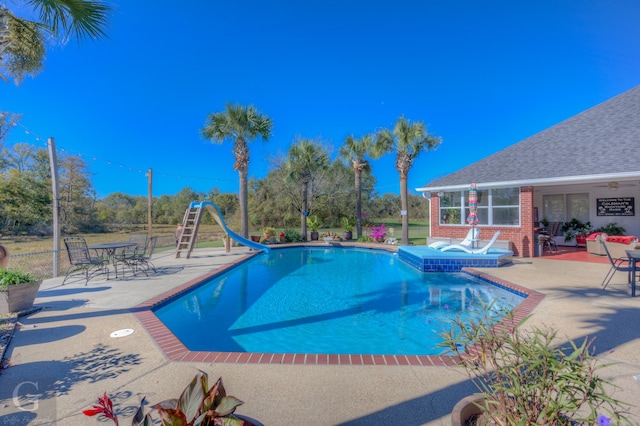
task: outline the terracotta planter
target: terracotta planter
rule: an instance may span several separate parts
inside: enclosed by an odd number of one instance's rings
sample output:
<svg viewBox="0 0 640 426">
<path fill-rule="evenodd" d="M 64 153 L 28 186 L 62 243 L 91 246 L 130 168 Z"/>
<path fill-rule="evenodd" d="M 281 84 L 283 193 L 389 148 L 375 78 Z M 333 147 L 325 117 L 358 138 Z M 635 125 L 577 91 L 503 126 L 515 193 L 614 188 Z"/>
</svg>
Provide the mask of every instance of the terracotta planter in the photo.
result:
<svg viewBox="0 0 640 426">
<path fill-rule="evenodd" d="M 28 309 L 32 307 L 42 281 L 37 281 L 33 282 L 7 286 L 6 291 L 0 291 L 0 314 L 5 314 L 11 312 L 17 312 Z"/>
<path fill-rule="evenodd" d="M 475 395 L 468 396 L 459 401 L 454 407 L 451 413 L 451 422 L 452 426 L 464 426 L 468 420 L 483 412 L 476 404 L 482 404 L 484 400 L 484 396 L 480 394 L 473 394 Z"/>
</svg>

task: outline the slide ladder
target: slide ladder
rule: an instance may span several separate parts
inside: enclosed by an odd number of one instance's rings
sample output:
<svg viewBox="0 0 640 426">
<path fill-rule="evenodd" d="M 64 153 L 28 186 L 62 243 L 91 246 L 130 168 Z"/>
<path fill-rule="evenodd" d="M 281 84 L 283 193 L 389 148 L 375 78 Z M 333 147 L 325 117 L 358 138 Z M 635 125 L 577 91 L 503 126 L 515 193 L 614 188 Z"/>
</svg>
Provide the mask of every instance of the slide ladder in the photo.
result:
<svg viewBox="0 0 640 426">
<path fill-rule="evenodd" d="M 176 258 L 180 258 L 182 253 L 186 253 L 186 258 L 188 259 L 194 247 L 201 217 L 202 209 L 189 207 L 185 212 L 183 220 L 183 228 L 181 234 L 179 235 L 178 242 L 176 249 Z"/>
<path fill-rule="evenodd" d="M 211 202 L 193 201 L 185 212 L 182 231 L 178 239 L 178 244 L 176 250 L 176 258 L 180 257 L 182 253 L 186 253 L 186 258 L 189 258 L 194 247 L 203 208 L 207 209 L 214 219 L 223 229 L 228 236 L 239 243 L 252 249 L 267 252 L 271 250 L 268 246 L 249 240 L 237 234 L 228 228 L 224 220 L 221 212 L 218 206 Z"/>
</svg>

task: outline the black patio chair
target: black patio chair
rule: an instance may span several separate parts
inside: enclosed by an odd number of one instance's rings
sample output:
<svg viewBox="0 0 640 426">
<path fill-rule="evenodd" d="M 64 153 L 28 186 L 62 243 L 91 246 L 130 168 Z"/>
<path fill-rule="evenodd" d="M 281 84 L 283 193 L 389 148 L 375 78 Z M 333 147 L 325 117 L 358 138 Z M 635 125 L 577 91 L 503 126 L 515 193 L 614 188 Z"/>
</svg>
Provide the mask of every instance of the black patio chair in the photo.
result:
<svg viewBox="0 0 640 426">
<path fill-rule="evenodd" d="M 116 270 L 116 277 L 117 275 L 117 264 L 122 263 L 133 269 L 136 262 L 136 257 L 144 255 L 147 247 L 147 234 L 129 234 L 128 242 L 136 244 L 119 251 L 115 254 L 114 261 L 114 266 Z M 122 270 L 122 274 L 124 275 L 124 270 Z"/>
<path fill-rule="evenodd" d="M 152 237 L 149 242 L 144 253 L 134 256 L 132 260 L 133 266 L 134 271 L 141 270 L 144 274 L 148 276 L 149 269 L 153 270 L 154 273 L 157 272 L 156 268 L 151 261 L 157 242 L 157 237 Z"/>
<path fill-rule="evenodd" d="M 603 238 L 598 237 L 610 262 L 611 266 L 607 274 L 603 280 L 601 284 L 602 288 L 605 289 L 611 280 L 614 274 L 619 271 L 623 272 L 627 272 L 628 276 L 628 282 L 631 282 L 631 274 L 633 270 L 628 258 L 622 257 L 617 259 L 613 259 L 609 251 Z"/>
<path fill-rule="evenodd" d="M 71 266 L 67 272 L 63 281 L 63 286 L 69 277 L 77 272 L 84 272 L 85 278 L 85 285 L 87 285 L 89 280 L 94 276 L 101 273 L 106 273 L 109 280 L 109 274 L 108 267 L 109 259 L 100 257 L 92 257 L 87 246 L 85 239 L 81 237 L 66 237 L 64 242 L 68 255 Z"/>
</svg>

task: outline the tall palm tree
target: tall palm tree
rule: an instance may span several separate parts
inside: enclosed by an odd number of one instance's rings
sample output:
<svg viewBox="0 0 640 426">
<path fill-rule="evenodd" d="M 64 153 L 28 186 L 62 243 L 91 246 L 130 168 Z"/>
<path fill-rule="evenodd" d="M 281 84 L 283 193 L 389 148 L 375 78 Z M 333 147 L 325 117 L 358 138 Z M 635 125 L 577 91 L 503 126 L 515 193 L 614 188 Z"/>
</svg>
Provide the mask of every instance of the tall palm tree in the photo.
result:
<svg viewBox="0 0 640 426">
<path fill-rule="evenodd" d="M 42 69 L 45 52 L 45 45 L 48 40 L 57 39 L 65 41 L 72 35 L 79 40 L 87 38 L 96 39 L 107 36 L 103 29 L 107 23 L 107 19 L 112 7 L 102 1 L 78 0 L 29 0 L 28 4 L 31 9 L 32 14 L 39 16 L 37 21 L 17 16 L 3 1 L 0 5 L 0 77 L 7 82 L 12 77 L 16 84 L 20 83 L 26 75 L 35 75 Z"/>
<path fill-rule="evenodd" d="M 385 129 L 380 130 L 376 135 L 375 148 L 377 152 L 388 153 L 395 149 L 396 153 L 395 166 L 399 173 L 400 179 L 402 222 L 402 245 L 409 245 L 408 232 L 408 226 L 409 222 L 408 213 L 408 175 L 414 161 L 421 152 L 431 150 L 441 143 L 441 138 L 430 135 L 424 123 L 419 121 L 411 123 L 404 115 L 399 118 L 394 127 L 393 130 Z"/>
<path fill-rule="evenodd" d="M 382 155 L 382 153 L 374 149 L 374 139 L 373 135 L 366 135 L 359 138 L 349 135 L 346 139 L 343 146 L 339 149 L 339 155 L 346 161 L 350 161 L 353 168 L 355 179 L 356 203 L 356 235 L 359 239 L 362 235 L 362 222 L 361 218 L 362 212 L 362 200 L 361 177 L 362 171 L 370 171 L 370 163 L 365 157 L 369 156 L 375 159 Z"/>
<path fill-rule="evenodd" d="M 252 140 L 259 136 L 265 141 L 269 139 L 273 125 L 271 119 L 258 111 L 252 106 L 247 107 L 228 103 L 224 112 L 213 113 L 208 116 L 205 126 L 201 131 L 203 136 L 215 143 L 222 143 L 226 140 L 233 140 L 234 146 L 232 151 L 235 156 L 234 170 L 238 171 L 240 183 L 240 194 L 241 234 L 244 238 L 248 238 L 248 170 L 250 158 L 249 154 L 248 141 Z"/>
<path fill-rule="evenodd" d="M 301 139 L 290 147 L 285 165 L 289 178 L 294 180 L 300 183 L 301 187 L 302 202 L 301 207 L 301 234 L 306 242 L 307 228 L 307 224 L 306 219 L 309 213 L 308 205 L 309 188 L 313 183 L 319 171 L 326 170 L 329 166 L 329 155 L 325 147 L 319 143 L 306 139 Z"/>
</svg>

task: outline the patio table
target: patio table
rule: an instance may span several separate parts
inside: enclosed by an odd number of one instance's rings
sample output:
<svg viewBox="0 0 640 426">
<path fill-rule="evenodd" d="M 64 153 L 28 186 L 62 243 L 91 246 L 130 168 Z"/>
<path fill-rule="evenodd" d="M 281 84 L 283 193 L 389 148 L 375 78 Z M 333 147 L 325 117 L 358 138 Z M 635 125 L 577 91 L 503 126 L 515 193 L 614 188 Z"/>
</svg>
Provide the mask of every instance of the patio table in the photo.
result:
<svg viewBox="0 0 640 426">
<path fill-rule="evenodd" d="M 97 244 L 91 245 L 87 248 L 93 250 L 97 253 L 99 252 L 101 256 L 106 256 L 113 265 L 114 267 L 116 278 L 117 278 L 116 256 L 115 256 L 118 250 L 138 245 L 134 242 L 117 242 Z"/>
<path fill-rule="evenodd" d="M 632 272 L 631 281 L 631 296 L 635 298 L 636 288 L 636 281 L 637 261 L 640 260 L 640 250 L 627 250 L 626 253 L 629 259 L 632 269 L 631 274 Z"/>
</svg>

